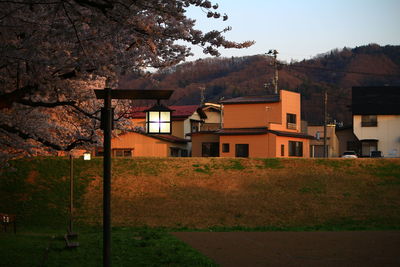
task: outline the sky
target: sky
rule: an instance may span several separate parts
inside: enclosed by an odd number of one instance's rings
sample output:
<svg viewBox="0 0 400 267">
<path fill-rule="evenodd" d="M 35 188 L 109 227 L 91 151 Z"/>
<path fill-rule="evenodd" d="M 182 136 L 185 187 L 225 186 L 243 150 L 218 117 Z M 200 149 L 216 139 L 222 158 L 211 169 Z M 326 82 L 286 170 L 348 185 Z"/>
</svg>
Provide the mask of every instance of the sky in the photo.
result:
<svg viewBox="0 0 400 267">
<path fill-rule="evenodd" d="M 279 52 L 278 59 L 287 61 L 309 59 L 319 54 L 327 52 L 333 49 L 347 47 L 352 48 L 373 43 L 381 45 L 400 45 L 400 0 L 245 0 L 215 0 L 211 3 L 219 3 L 218 11 L 222 14 L 226 13 L 229 17 L 227 21 L 207 19 L 205 12 L 198 8 L 191 8 L 186 14 L 197 21 L 197 28 L 204 31 L 215 30 L 221 30 L 229 25 L 233 29 L 225 35 L 228 40 L 239 41 L 255 40 L 256 44 L 246 49 L 224 49 L 220 51 L 222 57 L 254 55 L 267 53 L 271 49 L 275 49 Z M 188 61 L 210 56 L 203 54 L 201 48 L 195 47 L 191 49 L 195 56 L 187 59 Z"/>
</svg>

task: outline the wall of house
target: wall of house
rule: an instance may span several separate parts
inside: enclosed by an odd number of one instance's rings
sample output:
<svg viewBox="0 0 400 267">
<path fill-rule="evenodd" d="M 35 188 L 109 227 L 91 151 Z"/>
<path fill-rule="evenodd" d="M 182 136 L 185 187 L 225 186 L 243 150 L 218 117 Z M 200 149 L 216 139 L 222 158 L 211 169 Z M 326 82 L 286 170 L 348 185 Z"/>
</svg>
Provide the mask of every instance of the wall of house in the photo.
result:
<svg viewBox="0 0 400 267">
<path fill-rule="evenodd" d="M 301 109 L 300 94 L 298 93 L 284 90 L 280 90 L 281 101 L 273 103 L 236 104 L 224 104 L 224 128 L 241 128 L 264 127 L 274 130 L 294 132 L 301 132 Z M 286 113 L 296 114 L 296 129 L 288 129 L 286 121 Z"/>
<path fill-rule="evenodd" d="M 328 153 L 328 157 L 338 157 L 340 156 L 339 149 L 339 141 L 336 135 L 336 126 L 334 125 L 327 125 L 327 139 Z M 318 140 L 312 140 L 310 141 L 310 145 L 315 146 L 322 146 L 323 148 L 324 140 L 324 127 L 322 126 L 308 126 L 307 133 L 315 137 L 317 136 L 317 132 L 319 132 L 320 139 Z"/>
<path fill-rule="evenodd" d="M 112 149 L 133 149 L 133 156 L 145 156 L 162 157 L 166 157 L 170 155 L 170 150 L 169 152 L 170 143 L 166 142 L 137 133 L 131 132 L 119 136 L 112 139 Z"/>
<path fill-rule="evenodd" d="M 184 121 L 182 120 L 178 121 L 172 121 L 172 135 L 177 137 L 184 138 Z"/>
<path fill-rule="evenodd" d="M 310 156 L 310 141 L 309 139 L 299 138 L 290 137 L 276 136 L 276 145 L 275 150 L 276 148 L 276 153 L 275 157 L 282 157 L 281 155 L 281 145 L 284 145 L 284 155 L 283 157 L 290 157 L 292 158 L 294 156 L 289 156 L 289 141 L 303 142 L 303 154 L 302 158 L 309 158 Z"/>
<path fill-rule="evenodd" d="M 364 139 L 378 139 L 378 150 L 382 151 L 385 157 L 400 157 L 400 115 L 377 115 L 377 127 L 361 127 L 361 115 L 353 115 L 353 123 L 354 133 L 361 142 Z"/>
<path fill-rule="evenodd" d="M 219 136 L 215 134 L 207 134 L 199 133 L 197 134 L 193 134 L 192 137 L 192 157 L 202 157 L 202 143 L 205 142 L 219 142 Z"/>
<path fill-rule="evenodd" d="M 349 150 L 353 150 L 357 153 L 361 153 L 360 152 L 355 146 L 357 146 L 358 142 L 359 142 L 356 136 L 354 135 L 352 127 L 347 129 L 344 129 L 336 131 L 336 135 L 338 139 L 339 143 L 339 156 L 343 154 L 344 152 Z M 351 145 L 349 148 L 349 143 L 351 143 Z"/>
<path fill-rule="evenodd" d="M 258 158 L 285 157 L 289 157 L 289 141 L 303 142 L 303 158 L 309 158 L 310 150 L 309 151 L 310 144 L 309 139 L 298 138 L 277 136 L 273 134 L 267 134 L 263 135 L 253 135 L 231 136 L 232 135 L 224 136 L 220 136 L 220 157 L 235 157 L 235 144 L 249 144 L 249 157 Z M 230 151 L 227 153 L 222 152 L 222 146 L 225 142 L 230 144 Z M 284 145 L 284 156 L 281 156 L 281 145 Z"/>
<path fill-rule="evenodd" d="M 278 116 L 281 118 L 277 123 L 273 122 L 269 125 L 269 129 L 274 130 L 294 132 L 301 132 L 301 103 L 300 94 L 298 93 L 284 90 L 280 90 L 281 106 L 280 104 L 281 114 Z M 288 129 L 287 126 L 287 116 L 286 118 L 287 113 L 296 114 L 296 129 Z M 276 116 L 273 112 L 274 116 Z"/>
<path fill-rule="evenodd" d="M 257 103 L 255 104 L 232 104 L 224 105 L 224 119 L 223 117 L 224 128 L 244 128 L 265 127 L 272 122 L 277 123 L 281 123 L 281 118 L 280 103 Z"/>
<path fill-rule="evenodd" d="M 269 157 L 269 153 L 268 149 L 269 139 L 267 134 L 262 135 L 232 135 L 220 136 L 220 157 L 235 157 L 235 144 L 249 144 L 249 157 L 257 157 L 262 158 Z M 222 145 L 226 143 L 230 143 L 230 149 L 228 153 L 222 152 Z"/>
<path fill-rule="evenodd" d="M 205 113 L 207 117 L 208 118 L 204 121 L 207 123 L 220 123 L 221 119 L 221 112 L 216 110 L 212 110 L 206 110 Z"/>
</svg>

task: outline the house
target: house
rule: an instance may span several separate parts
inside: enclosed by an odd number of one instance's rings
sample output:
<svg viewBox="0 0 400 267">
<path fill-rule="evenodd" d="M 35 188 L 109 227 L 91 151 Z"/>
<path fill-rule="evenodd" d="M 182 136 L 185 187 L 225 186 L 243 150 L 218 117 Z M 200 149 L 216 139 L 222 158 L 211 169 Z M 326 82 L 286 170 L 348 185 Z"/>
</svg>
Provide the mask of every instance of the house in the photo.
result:
<svg viewBox="0 0 400 267">
<path fill-rule="evenodd" d="M 315 137 L 316 138 L 310 141 L 310 157 L 320 158 L 324 157 L 324 125 L 308 125 L 307 129 L 307 133 Z M 336 124 L 327 124 L 326 129 L 326 134 L 327 136 L 326 141 L 327 157 L 329 158 L 336 157 L 340 156 L 339 151 L 339 140 L 336 134 Z"/>
<path fill-rule="evenodd" d="M 211 103 L 204 103 L 201 107 L 201 108 L 204 113 L 206 117 L 205 119 L 200 126 L 200 131 L 211 131 L 218 130 L 222 128 L 222 108 L 221 104 Z"/>
<path fill-rule="evenodd" d="M 199 106 L 195 105 L 190 105 L 186 106 L 169 106 L 172 111 L 172 131 L 171 135 L 162 135 L 146 134 L 144 130 L 146 123 L 146 115 L 144 111 L 149 107 L 134 107 L 127 116 L 132 120 L 134 127 L 134 131 L 123 132 L 112 138 L 112 155 L 116 157 L 150 156 L 161 157 L 186 157 L 191 155 L 191 142 L 189 133 L 199 131 L 202 123 L 206 120 L 207 116 Z M 102 152 L 99 147 L 96 154 L 101 156 Z"/>
<path fill-rule="evenodd" d="M 354 133 L 361 143 L 361 156 L 365 157 L 369 157 L 372 151 L 381 151 L 385 157 L 400 157 L 400 87 L 382 86 L 378 87 L 352 87 L 352 101 L 353 127 Z"/>
<path fill-rule="evenodd" d="M 149 135 L 143 132 L 131 132 L 123 133 L 111 139 L 112 156 L 117 157 L 135 157 L 139 156 L 152 157 L 183 157 L 188 156 L 187 151 L 187 146 L 188 140 L 171 135 Z M 98 150 L 98 155 L 101 155 L 101 150 Z"/>
<path fill-rule="evenodd" d="M 216 131 L 202 131 L 192 134 L 193 151 L 192 156 L 248 157 L 309 157 L 309 140 L 314 138 L 301 132 L 300 113 L 300 94 L 282 89 L 278 95 L 271 95 L 260 97 L 240 97 L 221 101 L 223 109 L 223 128 Z"/>
<path fill-rule="evenodd" d="M 336 127 L 336 134 L 339 144 L 339 156 L 344 155 L 342 154 L 346 151 L 354 151 L 358 154 L 360 154 L 361 153 L 360 148 L 360 143 L 358 139 L 354 134 L 353 130 L 353 126 L 351 125 L 351 126 Z"/>
</svg>

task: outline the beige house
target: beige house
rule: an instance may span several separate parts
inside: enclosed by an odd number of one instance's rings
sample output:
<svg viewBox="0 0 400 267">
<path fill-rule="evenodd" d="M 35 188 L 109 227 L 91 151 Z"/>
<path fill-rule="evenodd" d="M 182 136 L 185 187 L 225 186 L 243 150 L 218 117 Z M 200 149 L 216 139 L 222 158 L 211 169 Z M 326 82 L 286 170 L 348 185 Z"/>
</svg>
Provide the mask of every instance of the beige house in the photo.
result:
<svg viewBox="0 0 400 267">
<path fill-rule="evenodd" d="M 383 86 L 381 87 L 353 87 L 352 92 L 352 100 L 353 122 L 354 133 L 360 141 L 361 145 L 361 156 L 365 157 L 369 157 L 373 151 L 381 151 L 384 157 L 400 157 L 400 87 L 393 87 Z"/>
<path fill-rule="evenodd" d="M 310 141 L 310 157 L 315 157 L 317 158 L 324 157 L 324 126 L 319 125 L 317 126 L 311 126 L 309 125 L 307 129 L 307 133 L 315 137 L 316 138 Z M 327 150 L 327 155 L 329 158 L 336 157 L 340 157 L 339 146 L 339 141 L 336 134 L 336 125 L 332 124 L 328 124 L 326 128 L 327 136 L 326 140 Z"/>
<path fill-rule="evenodd" d="M 336 137 L 338 138 L 339 144 L 339 155 L 344 155 L 342 154 L 346 151 L 355 151 L 359 156 L 361 151 L 359 139 L 354 135 L 353 128 L 352 126 L 344 126 L 346 127 L 341 127 L 336 129 Z"/>
</svg>

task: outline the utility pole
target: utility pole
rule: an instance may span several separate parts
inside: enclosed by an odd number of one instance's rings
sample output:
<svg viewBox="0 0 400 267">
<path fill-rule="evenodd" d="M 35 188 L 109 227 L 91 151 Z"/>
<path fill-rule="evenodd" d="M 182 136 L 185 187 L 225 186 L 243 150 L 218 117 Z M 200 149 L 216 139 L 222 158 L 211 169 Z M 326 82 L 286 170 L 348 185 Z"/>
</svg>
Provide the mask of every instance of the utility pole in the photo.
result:
<svg viewBox="0 0 400 267">
<path fill-rule="evenodd" d="M 272 55 L 273 59 L 273 63 L 272 64 L 274 68 L 274 76 L 272 80 L 272 84 L 274 88 L 274 94 L 278 94 L 278 77 L 279 79 L 278 72 L 278 64 L 277 57 L 278 51 L 274 49 L 275 50 L 269 50 L 268 55 Z"/>
<path fill-rule="evenodd" d="M 198 89 L 200 89 L 200 106 L 203 106 L 205 101 L 205 88 L 206 87 L 202 86 Z"/>
<path fill-rule="evenodd" d="M 324 154 L 324 158 L 328 158 L 327 141 L 327 104 L 328 98 L 327 91 L 325 88 L 324 93 L 324 137 L 323 142 Z"/>
</svg>

